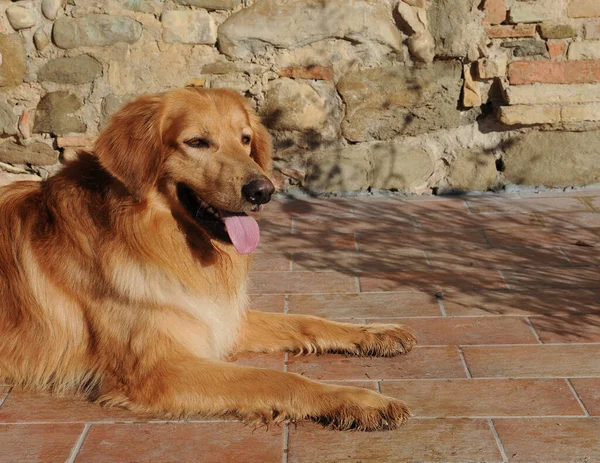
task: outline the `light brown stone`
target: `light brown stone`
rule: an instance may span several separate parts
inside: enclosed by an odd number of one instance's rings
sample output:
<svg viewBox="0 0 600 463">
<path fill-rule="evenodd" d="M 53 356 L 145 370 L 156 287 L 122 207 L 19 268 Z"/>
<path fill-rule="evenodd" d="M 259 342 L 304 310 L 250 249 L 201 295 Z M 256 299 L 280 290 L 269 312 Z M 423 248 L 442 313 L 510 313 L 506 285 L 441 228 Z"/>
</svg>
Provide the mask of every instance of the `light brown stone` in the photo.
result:
<svg viewBox="0 0 600 463">
<path fill-rule="evenodd" d="M 450 164 L 448 180 L 451 186 L 455 189 L 463 191 L 485 191 L 495 186 L 497 179 L 496 159 L 493 154 L 482 150 L 471 150 L 465 149 L 456 151 L 454 161 Z"/>
<path fill-rule="evenodd" d="M 563 122 L 600 121 L 600 103 L 583 103 L 585 104 L 573 105 L 566 105 L 561 108 L 561 118 Z"/>
<path fill-rule="evenodd" d="M 568 51 L 568 60 L 600 60 L 600 40 L 589 40 L 591 41 L 574 42 L 570 44 Z"/>
<path fill-rule="evenodd" d="M 18 85 L 23 82 L 26 70 L 26 57 L 25 38 L 16 33 L 14 34 L 0 34 L 0 56 L 2 56 L 2 63 L 0 66 L 0 87 L 10 87 Z"/>
<path fill-rule="evenodd" d="M 525 104 L 525 105 L 546 104 L 574 103 L 600 101 L 600 84 L 575 84 L 571 85 L 555 84 L 534 84 L 532 85 L 526 85 L 510 86 L 506 91 L 507 98 L 510 105 Z"/>
<path fill-rule="evenodd" d="M 550 124 L 559 123 L 561 120 L 561 111 L 559 106 L 543 105 L 518 105 L 514 106 L 504 106 L 499 108 L 498 118 L 503 124 L 511 126 L 514 125 L 527 125 Z"/>
<path fill-rule="evenodd" d="M 464 65 L 464 76 L 463 99 L 463 107 L 469 108 L 481 106 L 482 102 L 481 93 L 480 83 L 475 81 L 474 80 L 471 73 L 471 65 Z"/>
<path fill-rule="evenodd" d="M 27 145 L 23 146 L 12 141 L 8 141 L 0 144 L 0 161 L 7 162 L 13 164 L 30 164 L 44 166 L 52 165 L 58 163 L 58 153 L 54 151 L 51 147 L 41 142 L 34 142 Z"/>
<path fill-rule="evenodd" d="M 480 79 L 490 79 L 498 77 L 504 77 L 506 74 L 508 60 L 506 56 L 501 57 L 480 59 L 477 63 L 477 74 Z"/>
</svg>

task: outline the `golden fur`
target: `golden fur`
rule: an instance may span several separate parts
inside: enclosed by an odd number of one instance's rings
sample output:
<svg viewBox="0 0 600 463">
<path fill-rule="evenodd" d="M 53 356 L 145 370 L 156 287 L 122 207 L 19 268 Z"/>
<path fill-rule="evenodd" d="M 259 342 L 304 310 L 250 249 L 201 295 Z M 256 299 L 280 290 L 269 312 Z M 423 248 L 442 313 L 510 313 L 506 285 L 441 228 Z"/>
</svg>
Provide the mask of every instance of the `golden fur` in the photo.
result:
<svg viewBox="0 0 600 463">
<path fill-rule="evenodd" d="M 175 416 L 198 414 L 209 416 L 233 415 L 247 421 L 264 423 L 309 419 L 339 429 L 389 429 L 403 423 L 410 414 L 404 403 L 364 389 L 317 383 L 295 374 L 234 365 L 224 360 L 241 352 L 289 351 L 311 353 L 328 351 L 361 355 L 392 355 L 409 351 L 416 342 L 408 330 L 396 325 L 355 325 L 331 322 L 314 317 L 248 311 L 247 282 L 250 257 L 238 254 L 230 243 L 216 238 L 191 216 L 179 199 L 176 186 L 185 184 L 206 203 L 229 212 L 248 212 L 252 206 L 239 191 L 249 179 L 268 176 L 271 168 L 271 146 L 268 133 L 242 97 L 228 90 L 179 89 L 164 94 L 144 96 L 120 109 L 100 136 L 92 153 L 83 152 L 48 181 L 15 183 L 0 190 L 0 376 L 31 389 L 58 392 L 82 392 L 99 403 L 123 406 L 134 411 Z M 195 137 L 210 138 L 211 145 L 200 150 L 189 146 L 186 140 Z"/>
</svg>

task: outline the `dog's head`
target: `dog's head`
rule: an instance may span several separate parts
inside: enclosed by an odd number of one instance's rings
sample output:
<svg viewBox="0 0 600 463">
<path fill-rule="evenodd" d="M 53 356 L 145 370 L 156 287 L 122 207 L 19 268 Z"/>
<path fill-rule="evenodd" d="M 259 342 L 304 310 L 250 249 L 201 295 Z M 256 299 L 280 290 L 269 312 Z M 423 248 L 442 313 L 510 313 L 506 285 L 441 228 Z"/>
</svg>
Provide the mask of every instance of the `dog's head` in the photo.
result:
<svg viewBox="0 0 600 463">
<path fill-rule="evenodd" d="M 272 164 L 272 150 L 269 134 L 243 97 L 231 90 L 184 88 L 157 95 L 145 95 L 126 105 L 115 114 L 95 144 L 95 151 L 104 167 L 123 184 L 132 195 L 140 200 L 156 189 L 167 195 L 170 202 L 180 204 L 196 223 L 215 238 L 232 242 L 240 253 L 250 252 L 258 245 L 259 234 L 257 222 L 245 213 L 255 211 L 270 200 L 275 188 L 268 177 Z"/>
</svg>

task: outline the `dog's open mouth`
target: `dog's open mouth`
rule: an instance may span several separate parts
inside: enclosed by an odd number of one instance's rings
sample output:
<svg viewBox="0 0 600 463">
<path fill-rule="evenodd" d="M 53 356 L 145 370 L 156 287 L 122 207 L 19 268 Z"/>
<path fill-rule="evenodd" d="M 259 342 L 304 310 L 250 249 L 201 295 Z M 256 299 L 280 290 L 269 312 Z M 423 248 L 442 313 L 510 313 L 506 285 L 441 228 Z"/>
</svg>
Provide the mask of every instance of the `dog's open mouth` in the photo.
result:
<svg viewBox="0 0 600 463">
<path fill-rule="evenodd" d="M 254 218 L 244 213 L 236 213 L 215 208 L 198 197 L 191 188 L 183 184 L 177 185 L 177 191 L 179 199 L 187 211 L 194 219 L 197 223 L 216 238 L 222 241 L 232 243 L 236 249 L 241 254 L 247 254 L 255 250 L 259 243 L 260 237 L 260 232 L 258 224 Z"/>
</svg>

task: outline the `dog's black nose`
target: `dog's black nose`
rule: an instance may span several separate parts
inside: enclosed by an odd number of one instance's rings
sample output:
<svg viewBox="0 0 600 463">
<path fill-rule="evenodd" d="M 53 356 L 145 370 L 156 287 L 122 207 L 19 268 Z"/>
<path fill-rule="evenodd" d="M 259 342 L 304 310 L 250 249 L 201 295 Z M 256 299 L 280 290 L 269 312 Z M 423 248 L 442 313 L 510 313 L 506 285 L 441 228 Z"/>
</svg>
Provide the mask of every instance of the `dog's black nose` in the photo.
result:
<svg viewBox="0 0 600 463">
<path fill-rule="evenodd" d="M 243 196 L 250 202 L 253 204 L 259 205 L 267 203 L 270 201 L 271 197 L 275 190 L 275 188 L 271 181 L 265 177 L 252 180 L 250 182 L 243 186 L 242 191 Z"/>
</svg>

